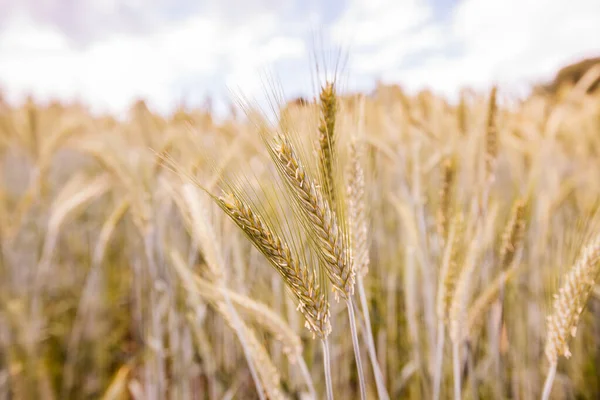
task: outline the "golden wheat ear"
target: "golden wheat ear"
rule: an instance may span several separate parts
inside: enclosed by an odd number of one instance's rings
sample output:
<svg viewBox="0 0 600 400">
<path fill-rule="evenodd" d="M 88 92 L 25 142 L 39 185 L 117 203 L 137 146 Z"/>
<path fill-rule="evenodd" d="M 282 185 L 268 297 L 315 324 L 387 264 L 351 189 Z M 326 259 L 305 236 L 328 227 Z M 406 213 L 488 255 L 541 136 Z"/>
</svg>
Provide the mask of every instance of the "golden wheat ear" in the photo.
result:
<svg viewBox="0 0 600 400">
<path fill-rule="evenodd" d="M 497 104 L 497 86 L 494 86 L 490 93 L 490 97 L 488 106 L 487 123 L 485 141 L 485 155 L 486 179 L 488 182 L 492 180 L 498 156 L 498 143 L 497 114 L 498 109 Z"/>
<path fill-rule="evenodd" d="M 218 186 L 226 186 L 228 191 L 219 196 L 212 193 L 170 157 L 165 157 L 165 164 L 174 172 L 184 179 L 190 180 L 208 195 L 237 226 L 258 251 L 262 253 L 269 262 L 282 277 L 287 287 L 298 301 L 298 308 L 305 318 L 305 325 L 313 335 L 322 339 L 327 337 L 331 331 L 329 304 L 325 295 L 325 289 L 321 286 L 316 269 L 307 265 L 303 260 L 297 248 L 292 246 L 295 242 L 288 242 L 275 228 L 280 228 L 273 220 L 265 218 L 260 211 L 266 211 L 265 207 L 258 210 L 245 196 L 244 190 L 234 183 L 230 186 L 225 182 L 220 182 Z"/>
<path fill-rule="evenodd" d="M 575 337 L 579 318 L 584 309 L 590 294 L 600 271 L 600 234 L 598 234 L 584 246 L 577 261 L 566 275 L 563 284 L 554 296 L 553 312 L 547 319 L 547 338 L 545 352 L 550 363 L 557 363 L 558 357 L 562 355 L 569 359 L 571 354 L 569 350 L 568 341 L 569 336 Z"/>
<path fill-rule="evenodd" d="M 362 149 L 356 138 L 352 138 L 349 148 L 349 156 L 347 192 L 348 218 L 348 223 L 350 231 L 350 244 L 352 267 L 356 273 L 364 276 L 367 274 L 370 261 L 369 255 L 367 211 L 365 201 L 365 184 L 364 171 L 362 167 Z"/>
<path fill-rule="evenodd" d="M 502 269 L 509 267 L 513 261 L 517 250 L 523 240 L 523 237 L 525 233 L 525 216 L 527 204 L 527 200 L 519 198 L 515 201 L 511 210 L 509 218 L 502 236 L 502 243 L 500 249 L 499 257 L 500 265 Z"/>
<path fill-rule="evenodd" d="M 296 154 L 290 141 L 283 135 L 278 134 L 270 147 L 273 159 L 290 193 L 290 197 L 295 204 L 295 210 L 307 231 L 320 262 L 333 286 L 336 297 L 340 296 L 344 299 L 351 297 L 354 290 L 355 272 L 348 261 L 346 245 L 340 223 L 329 202 L 314 179 L 306 171 Z"/>
<path fill-rule="evenodd" d="M 440 236 L 445 242 L 448 232 L 448 228 L 452 204 L 452 194 L 456 172 L 456 163 L 452 157 L 448 157 L 443 161 L 442 172 L 442 179 L 439 194 L 439 203 L 437 215 L 437 229 Z"/>
<path fill-rule="evenodd" d="M 335 207 L 336 202 L 334 178 L 335 174 L 334 168 L 335 166 L 336 152 L 335 148 L 336 138 L 335 128 L 337 108 L 337 100 L 335 82 L 327 82 L 323 87 L 320 94 L 320 109 L 321 115 L 318 129 L 319 133 L 319 164 L 321 177 L 325 192 L 331 205 Z"/>
<path fill-rule="evenodd" d="M 560 355 L 570 359 L 571 354 L 568 345 L 569 336 L 575 337 L 580 316 L 584 309 L 600 272 L 600 234 L 597 234 L 583 247 L 576 262 L 566 275 L 563 284 L 554 296 L 553 311 L 551 315 L 547 317 L 547 332 L 545 350 L 545 354 L 550 364 L 542 395 L 543 400 L 549 399 Z"/>
<path fill-rule="evenodd" d="M 459 213 L 454 217 L 449 229 L 447 238 L 442 256 L 442 261 L 440 269 L 437 297 L 437 317 L 446 324 L 449 322 L 450 309 L 458 278 L 461 272 L 462 264 L 458 259 L 464 227 L 464 219 L 463 215 Z"/>
<path fill-rule="evenodd" d="M 301 264 L 291 251 L 287 243 L 279 236 L 275 232 L 270 225 L 239 197 L 231 194 L 217 198 L 217 203 L 245 234 L 254 245 L 267 259 L 283 278 L 287 286 L 299 301 L 299 308 L 305 317 L 307 328 L 321 339 L 327 337 L 331 330 L 329 319 L 329 306 L 322 289 L 318 283 L 317 274 L 306 266 Z"/>
</svg>

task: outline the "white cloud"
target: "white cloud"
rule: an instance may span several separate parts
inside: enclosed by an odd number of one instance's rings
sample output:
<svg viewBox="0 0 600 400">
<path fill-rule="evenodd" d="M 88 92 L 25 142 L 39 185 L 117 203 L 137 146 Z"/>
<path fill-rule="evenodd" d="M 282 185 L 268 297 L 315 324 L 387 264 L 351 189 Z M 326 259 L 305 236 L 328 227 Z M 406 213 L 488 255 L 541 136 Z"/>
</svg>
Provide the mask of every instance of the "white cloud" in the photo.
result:
<svg viewBox="0 0 600 400">
<path fill-rule="evenodd" d="M 273 0 L 252 0 L 256 7 L 245 6 L 247 11 L 232 10 L 235 0 L 230 0 L 226 5 L 216 3 L 202 14 L 191 14 L 186 19 L 161 23 L 145 34 L 116 30 L 82 46 L 57 27 L 12 11 L 0 33 L 0 86 L 11 99 L 19 99 L 30 92 L 43 99 L 54 97 L 65 99 L 80 98 L 100 110 L 123 111 L 136 97 L 143 97 L 160 110 L 167 111 L 178 101 L 183 89 L 199 98 L 208 90 L 213 94 L 226 95 L 226 86 L 252 97 L 261 95 L 264 84 L 260 72 L 286 60 L 282 88 L 291 88 L 298 94 L 300 71 L 310 63 L 303 36 L 316 26 L 302 25 L 311 13 L 305 13 L 294 20 L 285 19 L 265 5 Z M 600 0 L 554 0 L 546 2 L 535 0 L 461 0 L 443 21 L 439 20 L 434 1 L 416 0 L 350 0 L 334 24 L 322 28 L 325 39 L 350 50 L 350 63 L 347 70 L 350 89 L 354 80 L 362 88 L 380 78 L 388 82 L 398 82 L 410 90 L 427 88 L 452 97 L 464 85 L 484 89 L 497 82 L 509 88 L 521 88 L 533 81 L 548 78 L 563 64 L 588 55 L 600 55 Z M 287 0 L 284 6 L 277 2 L 281 9 L 293 10 L 292 0 Z M 111 8 L 125 0 L 111 0 Z M 134 8 L 140 4 L 138 0 L 127 3 Z M 312 95 L 312 87 L 306 86 L 305 94 Z"/>
<path fill-rule="evenodd" d="M 464 43 L 467 56 L 480 59 L 481 67 L 488 69 L 492 77 L 501 81 L 513 81 L 525 78 L 549 78 L 561 64 L 594 52 L 600 52 L 600 3 L 596 0 L 557 0 L 550 2 L 540 2 L 536 0 L 507 0 L 503 2 L 466 0 L 459 5 L 454 18 L 453 30 L 458 38 Z"/>
<path fill-rule="evenodd" d="M 352 71 L 364 80 L 364 76 L 380 77 L 387 82 L 399 82 L 410 91 L 428 88 L 453 98 L 464 85 L 482 89 L 498 83 L 511 90 L 520 91 L 534 82 L 549 79 L 564 64 L 589 55 L 600 55 L 600 0 L 556 0 L 545 2 L 534 0 L 465 0 L 459 1 L 446 22 L 436 21 L 432 2 L 413 0 L 378 0 L 376 6 L 366 0 L 354 0 L 332 31 L 339 44 L 347 40 L 340 32 L 342 26 L 355 26 Z"/>
<path fill-rule="evenodd" d="M 332 28 L 332 35 L 335 40 L 345 40 L 351 30 L 352 34 L 352 44 L 359 47 L 385 44 L 395 40 L 401 35 L 405 35 L 411 29 L 425 22 L 431 15 L 431 11 L 422 0 L 351 0 L 347 8 Z"/>
<path fill-rule="evenodd" d="M 234 26 L 214 17 L 193 16 L 183 22 L 163 27 L 147 36 L 116 34 L 82 48 L 71 46 L 65 35 L 50 27 L 37 24 L 22 16 L 14 19 L 0 35 L 0 82 L 10 99 L 19 99 L 30 92 L 41 98 L 59 97 L 65 99 L 78 97 L 91 104 L 98 110 L 123 111 L 137 97 L 147 98 L 151 104 L 163 111 L 169 110 L 177 101 L 176 82 L 189 77 L 196 81 L 221 79 L 222 83 L 235 84 L 250 92 L 259 88 L 258 69 L 282 58 L 302 57 L 304 53 L 303 41 L 278 34 L 277 19 L 269 13 L 262 13 Z"/>
</svg>

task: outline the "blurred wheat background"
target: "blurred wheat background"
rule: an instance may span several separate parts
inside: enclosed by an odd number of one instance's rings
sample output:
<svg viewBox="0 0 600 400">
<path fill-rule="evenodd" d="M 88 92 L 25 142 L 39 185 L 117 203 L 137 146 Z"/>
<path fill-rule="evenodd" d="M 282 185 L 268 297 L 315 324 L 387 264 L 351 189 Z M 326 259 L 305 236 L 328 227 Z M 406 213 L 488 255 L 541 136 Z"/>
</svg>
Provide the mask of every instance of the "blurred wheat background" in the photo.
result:
<svg viewBox="0 0 600 400">
<path fill-rule="evenodd" d="M 207 105 L 180 105 L 168 112 L 154 110 L 145 99 L 136 101 L 123 112 L 92 112 L 84 101 L 16 99 L 7 79 L 8 95 L 0 100 L 0 399 L 304 399 L 334 397 L 338 399 L 452 399 L 600 399 L 600 287 L 596 283 L 600 269 L 600 58 L 586 58 L 555 71 L 552 79 L 535 83 L 526 96 L 516 96 L 500 84 L 489 89 L 459 89 L 454 102 L 429 90 L 405 90 L 402 85 L 379 82 L 373 90 L 342 90 L 337 81 L 318 76 L 316 90 L 297 100 L 278 96 L 278 85 L 262 87 L 275 97 L 269 110 L 250 100 L 224 114 Z"/>
</svg>

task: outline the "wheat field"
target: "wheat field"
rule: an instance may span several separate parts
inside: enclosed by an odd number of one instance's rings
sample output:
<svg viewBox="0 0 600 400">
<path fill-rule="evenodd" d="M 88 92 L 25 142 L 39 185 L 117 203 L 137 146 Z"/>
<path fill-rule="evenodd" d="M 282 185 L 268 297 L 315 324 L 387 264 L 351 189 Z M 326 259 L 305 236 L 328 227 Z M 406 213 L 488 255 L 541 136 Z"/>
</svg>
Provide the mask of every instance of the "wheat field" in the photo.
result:
<svg viewBox="0 0 600 400">
<path fill-rule="evenodd" d="M 311 101 L 281 102 L 275 121 L 247 102 L 243 112 L 218 122 L 208 109 L 181 109 L 167 116 L 154 113 L 141 101 L 133 105 L 125 119 L 93 115 L 81 104 L 27 102 L 19 106 L 0 101 L 0 399 L 516 399 L 600 399 L 600 288 L 595 283 L 600 265 L 600 228 L 597 217 L 600 194 L 600 93 L 587 90 L 600 72 L 593 68 L 577 84 L 516 100 L 505 94 L 501 86 L 487 93 L 464 89 L 456 105 L 425 91 L 409 96 L 399 86 L 379 85 L 373 93 L 343 94 L 330 80 Z"/>
</svg>

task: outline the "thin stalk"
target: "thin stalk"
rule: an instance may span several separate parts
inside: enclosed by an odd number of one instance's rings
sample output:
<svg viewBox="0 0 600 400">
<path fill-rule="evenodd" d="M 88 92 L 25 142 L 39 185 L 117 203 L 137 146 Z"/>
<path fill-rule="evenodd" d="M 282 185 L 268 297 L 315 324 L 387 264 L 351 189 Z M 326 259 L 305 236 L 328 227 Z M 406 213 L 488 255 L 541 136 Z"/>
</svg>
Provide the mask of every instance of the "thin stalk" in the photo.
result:
<svg viewBox="0 0 600 400">
<path fill-rule="evenodd" d="M 309 371 L 306 363 L 304 359 L 300 353 L 297 358 L 298 365 L 309 390 L 310 396 L 311 399 L 316 400 L 317 398 L 316 391 Z"/>
<path fill-rule="evenodd" d="M 461 382 L 460 359 L 460 342 L 456 339 L 453 343 L 453 363 L 454 385 L 454 396 L 455 400 L 459 400 L 461 397 Z"/>
<path fill-rule="evenodd" d="M 322 339 L 323 357 L 323 362 L 325 378 L 327 398 L 327 400 L 334 400 L 333 393 L 331 373 L 330 353 L 329 349 L 328 340 L 326 337 Z"/>
<path fill-rule="evenodd" d="M 361 400 L 366 400 L 366 389 L 362 364 L 360 354 L 360 350 L 357 333 L 355 317 L 354 308 L 353 303 L 349 297 L 346 301 L 351 331 L 353 346 L 354 347 L 355 359 L 359 381 L 359 384 L 361 396 Z"/>
<path fill-rule="evenodd" d="M 254 365 L 254 361 L 251 355 L 244 335 L 242 322 L 237 311 L 234 307 L 226 290 L 221 290 L 225 301 L 225 304 L 233 320 L 234 328 L 242 345 L 243 352 L 247 361 L 251 376 L 255 384 L 258 395 L 260 400 L 265 400 L 264 390 L 260 381 L 258 374 Z"/>
<path fill-rule="evenodd" d="M 443 354 L 445 339 L 445 328 L 443 320 L 441 318 L 438 322 L 438 328 L 436 350 L 436 361 L 434 375 L 434 391 L 433 400 L 439 400 L 440 396 L 441 379 L 442 375 L 443 361 Z"/>
<path fill-rule="evenodd" d="M 550 396 L 553 383 L 555 378 L 557 367 L 557 363 L 551 363 L 548 372 L 546 380 L 544 386 L 543 393 L 541 399 L 544 400 L 548 400 Z"/>
<path fill-rule="evenodd" d="M 148 294 L 150 306 L 150 330 L 149 335 L 154 338 L 163 339 L 162 325 L 160 322 L 160 316 L 157 312 L 157 294 L 153 284 L 156 280 L 159 273 L 154 251 L 156 248 L 155 231 L 152 227 L 144 234 L 144 249 L 148 265 L 150 284 L 150 289 Z M 146 378 L 151 380 L 149 382 L 145 382 L 147 393 L 153 393 L 158 397 L 150 397 L 159 399 L 166 389 L 166 376 L 165 374 L 164 355 L 160 350 L 155 350 L 155 370 L 153 375 L 148 364 L 146 371 Z"/>
<path fill-rule="evenodd" d="M 371 325 L 370 316 L 362 276 L 359 272 L 357 282 L 361 306 L 365 321 L 366 336 L 370 360 L 373 368 L 379 399 L 385 400 L 389 400 L 389 395 L 386 389 L 382 373 L 377 359 Z"/>
</svg>

